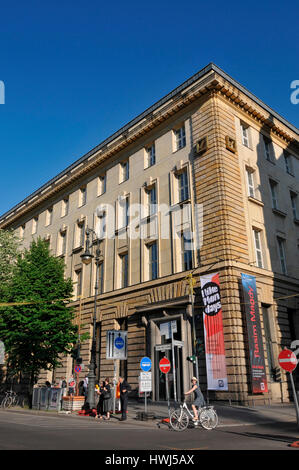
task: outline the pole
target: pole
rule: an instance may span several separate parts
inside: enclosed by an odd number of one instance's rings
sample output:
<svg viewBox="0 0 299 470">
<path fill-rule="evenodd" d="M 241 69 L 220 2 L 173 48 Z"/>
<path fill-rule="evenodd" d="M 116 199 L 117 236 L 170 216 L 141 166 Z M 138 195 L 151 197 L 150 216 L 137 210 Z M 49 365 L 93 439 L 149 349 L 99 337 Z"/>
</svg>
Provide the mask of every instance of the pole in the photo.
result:
<svg viewBox="0 0 299 470">
<path fill-rule="evenodd" d="M 147 413 L 147 392 L 145 392 L 145 416 Z"/>
<path fill-rule="evenodd" d="M 174 398 L 175 402 L 177 401 L 177 397 L 176 382 L 176 366 L 175 357 L 173 333 L 172 322 L 170 322 L 171 333 L 172 351 L 173 372 L 173 376 L 174 392 Z"/>
<path fill-rule="evenodd" d="M 168 408 L 168 415 L 170 418 L 170 408 L 169 393 L 168 378 L 168 373 L 166 373 L 166 392 L 167 396 Z"/>
<path fill-rule="evenodd" d="M 292 388 L 294 399 L 295 406 L 297 419 L 297 426 L 299 429 L 299 412 L 297 396 L 294 383 L 292 372 L 290 372 L 290 377 Z"/>
<path fill-rule="evenodd" d="M 192 288 L 191 300 L 192 312 L 192 322 L 193 328 L 192 326 L 193 334 L 193 354 L 195 357 L 195 365 L 196 377 L 199 384 L 199 373 L 198 362 L 198 358 L 196 354 L 196 335 L 195 316 L 194 302 L 193 285 Z"/>
<path fill-rule="evenodd" d="M 113 399 L 113 414 L 115 414 L 116 404 L 116 362 L 114 359 L 113 363 L 114 361 L 114 375 L 113 382 L 114 386 Z"/>
</svg>

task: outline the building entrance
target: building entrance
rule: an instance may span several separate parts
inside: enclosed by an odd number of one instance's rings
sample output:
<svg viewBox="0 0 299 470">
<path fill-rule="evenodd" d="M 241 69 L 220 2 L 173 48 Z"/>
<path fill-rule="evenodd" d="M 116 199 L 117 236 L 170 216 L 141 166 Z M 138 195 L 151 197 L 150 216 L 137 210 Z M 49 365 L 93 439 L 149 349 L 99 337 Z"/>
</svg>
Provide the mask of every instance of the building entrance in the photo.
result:
<svg viewBox="0 0 299 470">
<path fill-rule="evenodd" d="M 170 400 L 175 400 L 180 401 L 182 397 L 183 393 L 182 357 L 182 348 L 183 344 L 166 344 L 155 346 L 155 383 L 156 387 L 155 394 L 157 401 L 167 401 L 166 384 L 166 374 L 162 373 L 159 368 L 159 363 L 162 358 L 165 357 L 171 362 L 171 368 L 168 374 L 168 378 L 169 396 Z"/>
</svg>

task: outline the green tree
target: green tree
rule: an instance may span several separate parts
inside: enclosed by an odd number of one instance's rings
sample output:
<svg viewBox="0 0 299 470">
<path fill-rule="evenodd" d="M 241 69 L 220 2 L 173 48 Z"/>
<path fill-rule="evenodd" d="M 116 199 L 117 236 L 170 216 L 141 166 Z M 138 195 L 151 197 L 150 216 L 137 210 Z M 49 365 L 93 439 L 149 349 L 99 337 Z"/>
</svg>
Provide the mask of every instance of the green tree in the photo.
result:
<svg viewBox="0 0 299 470">
<path fill-rule="evenodd" d="M 74 311 L 67 304 L 73 290 L 72 281 L 64 278 L 64 261 L 51 255 L 47 243 L 39 238 L 31 244 L 30 249 L 18 255 L 16 267 L 11 283 L 7 301 L 20 304 L 0 308 L 0 337 L 4 342 L 8 358 L 8 368 L 10 372 L 26 374 L 30 378 L 29 395 L 32 395 L 32 390 L 41 370 L 51 370 L 61 365 L 61 355 L 68 353 L 72 350 L 73 345 L 77 340 L 77 328 L 74 324 Z"/>
<path fill-rule="evenodd" d="M 0 302 L 5 301 L 9 287 L 10 283 L 12 280 L 17 260 L 17 254 L 19 250 L 21 242 L 19 238 L 14 231 L 10 230 L 6 230 L 0 229 Z"/>
</svg>

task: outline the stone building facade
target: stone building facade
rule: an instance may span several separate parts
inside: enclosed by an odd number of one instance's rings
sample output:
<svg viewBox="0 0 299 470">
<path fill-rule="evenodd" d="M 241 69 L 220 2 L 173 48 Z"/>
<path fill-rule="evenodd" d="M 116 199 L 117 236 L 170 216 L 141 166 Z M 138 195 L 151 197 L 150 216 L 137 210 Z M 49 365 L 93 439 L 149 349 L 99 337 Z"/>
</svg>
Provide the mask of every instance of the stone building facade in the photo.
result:
<svg viewBox="0 0 299 470">
<path fill-rule="evenodd" d="M 101 250 L 99 270 L 100 290 L 97 300 L 97 377 L 113 376 L 113 362 L 106 359 L 106 332 L 111 329 L 128 330 L 128 360 L 117 362 L 117 372 L 126 376 L 133 389 L 137 391 L 141 357 L 150 356 L 153 362 L 153 400 L 165 400 L 165 378 L 158 368 L 159 359 L 166 354 L 171 358 L 171 351 L 156 347 L 171 341 L 161 334 L 161 324 L 174 319 L 177 323 L 175 355 L 177 372 L 177 396 L 188 390 L 194 367 L 186 359 L 192 352 L 192 303 L 187 276 L 192 273 L 195 280 L 195 298 L 194 311 L 197 336 L 203 340 L 203 305 L 200 293 L 200 276 L 210 273 L 219 272 L 223 316 L 225 351 L 229 388 L 227 392 L 209 392 L 211 398 L 247 402 L 253 399 L 289 400 L 289 391 L 286 374 L 282 374 L 282 382 L 275 382 L 278 352 L 299 337 L 299 159 L 298 130 L 215 65 L 210 64 L 92 150 L 0 218 L 0 228 L 13 227 L 24 240 L 24 246 L 28 247 L 33 237 L 40 236 L 48 240 L 53 253 L 65 259 L 66 275 L 74 280 L 74 304 L 81 332 L 91 332 L 94 307 L 95 263 L 87 267 L 81 262 L 87 225 L 97 230 Z M 250 377 L 248 342 L 240 284 L 241 273 L 252 275 L 256 278 L 269 392 L 253 396 Z M 73 365 L 71 357 L 63 359 L 64 367 L 54 372 L 57 378 L 71 373 Z M 203 355 L 199 361 L 199 377 L 202 388 L 206 392 L 206 365 Z M 81 349 L 84 365 L 89 364 L 90 342 L 86 340 Z M 194 234 L 195 248 L 186 250 L 186 240 L 190 233 Z M 134 211 L 140 203 L 144 211 L 136 217 Z M 170 389 L 173 396 L 173 375 L 170 373 Z"/>
</svg>

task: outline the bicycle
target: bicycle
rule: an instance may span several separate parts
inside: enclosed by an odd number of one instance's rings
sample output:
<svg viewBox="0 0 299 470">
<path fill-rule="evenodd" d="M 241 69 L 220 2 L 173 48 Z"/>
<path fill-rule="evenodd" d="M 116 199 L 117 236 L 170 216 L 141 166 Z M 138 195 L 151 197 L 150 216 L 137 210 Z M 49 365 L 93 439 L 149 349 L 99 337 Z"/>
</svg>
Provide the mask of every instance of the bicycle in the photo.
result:
<svg viewBox="0 0 299 470">
<path fill-rule="evenodd" d="M 6 391 L 5 394 L 4 398 L 2 399 L 1 406 L 3 408 L 9 408 L 13 406 L 19 406 L 17 405 L 23 406 L 24 398 L 22 401 L 21 397 L 18 396 L 17 393 L 12 390 L 8 391 Z"/>
<path fill-rule="evenodd" d="M 198 422 L 194 421 L 194 414 L 189 409 L 185 401 L 180 406 L 180 408 L 171 412 L 169 422 L 172 429 L 176 431 L 183 431 L 187 428 L 189 424 L 190 418 L 192 419 L 195 427 L 197 427 L 198 423 L 206 430 L 211 430 L 215 428 L 218 424 L 218 416 L 213 406 L 210 405 L 199 408 L 198 413 Z"/>
</svg>

